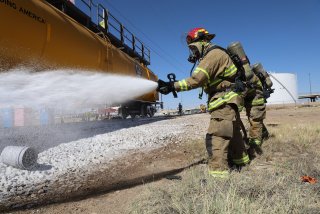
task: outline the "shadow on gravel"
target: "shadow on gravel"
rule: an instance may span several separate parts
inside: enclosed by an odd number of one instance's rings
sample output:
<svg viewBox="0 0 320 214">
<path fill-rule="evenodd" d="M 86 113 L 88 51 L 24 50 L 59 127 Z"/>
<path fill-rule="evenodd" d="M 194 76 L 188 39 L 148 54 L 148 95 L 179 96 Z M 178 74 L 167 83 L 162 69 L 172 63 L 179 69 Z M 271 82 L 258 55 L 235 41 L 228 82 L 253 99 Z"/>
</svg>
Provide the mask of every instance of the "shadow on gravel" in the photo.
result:
<svg viewBox="0 0 320 214">
<path fill-rule="evenodd" d="M 148 124 L 159 121 L 171 119 L 175 117 L 155 117 L 153 118 L 139 118 L 132 120 L 128 119 L 124 120 L 117 120 L 95 121 L 76 123 L 71 123 L 51 125 L 44 126 L 30 127 L 24 127 L 4 128 L 0 129 L 0 154 L 4 147 L 9 146 L 25 146 L 32 147 L 39 152 L 43 151 L 56 146 L 60 144 L 78 140 L 84 138 L 88 138 L 92 137 L 96 135 L 108 133 L 116 131 L 124 128 L 128 128 Z"/>
<path fill-rule="evenodd" d="M 122 178 L 118 181 L 107 183 L 102 185 L 97 183 L 97 188 L 91 188 L 86 190 L 85 193 L 72 196 L 73 195 L 60 196 L 59 200 L 56 200 L 55 203 L 61 203 L 74 202 L 83 200 L 87 199 L 91 197 L 97 197 L 109 193 L 120 190 L 122 190 L 145 184 L 154 182 L 165 178 L 171 180 L 175 180 L 180 181 L 184 178 L 182 176 L 176 175 L 181 172 L 192 167 L 200 164 L 204 164 L 205 160 L 201 159 L 183 167 L 173 168 L 169 170 L 159 170 L 158 172 L 146 174 L 142 176 L 134 177 L 136 178 L 126 179 Z M 40 208 L 53 203 L 53 201 L 47 200 L 37 204 L 36 203 L 28 205 L 20 206 L 15 208 L 11 208 L 10 211 L 16 211 L 25 210 L 31 208 L 36 208 L 36 207 Z M 3 208 L 4 211 L 9 211 L 7 208 Z M 0 213 L 2 211 L 0 206 Z"/>
<path fill-rule="evenodd" d="M 52 167 L 51 165 L 43 164 L 38 164 L 31 169 L 28 170 L 31 171 L 47 171 L 53 168 Z"/>
</svg>

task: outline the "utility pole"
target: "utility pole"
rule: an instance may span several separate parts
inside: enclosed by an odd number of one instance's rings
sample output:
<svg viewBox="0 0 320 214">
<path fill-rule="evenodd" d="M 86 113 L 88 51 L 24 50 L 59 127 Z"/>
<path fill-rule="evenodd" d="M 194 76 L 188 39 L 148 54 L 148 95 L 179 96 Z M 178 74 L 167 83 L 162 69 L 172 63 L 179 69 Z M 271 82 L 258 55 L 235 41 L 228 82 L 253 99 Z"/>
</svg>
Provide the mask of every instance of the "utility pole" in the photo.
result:
<svg viewBox="0 0 320 214">
<path fill-rule="evenodd" d="M 160 95 L 160 107 L 163 111 L 163 100 L 161 92 Z"/>
<path fill-rule="evenodd" d="M 311 76 L 309 71 L 309 82 L 310 92 L 310 96 L 312 94 L 311 81 Z"/>
</svg>

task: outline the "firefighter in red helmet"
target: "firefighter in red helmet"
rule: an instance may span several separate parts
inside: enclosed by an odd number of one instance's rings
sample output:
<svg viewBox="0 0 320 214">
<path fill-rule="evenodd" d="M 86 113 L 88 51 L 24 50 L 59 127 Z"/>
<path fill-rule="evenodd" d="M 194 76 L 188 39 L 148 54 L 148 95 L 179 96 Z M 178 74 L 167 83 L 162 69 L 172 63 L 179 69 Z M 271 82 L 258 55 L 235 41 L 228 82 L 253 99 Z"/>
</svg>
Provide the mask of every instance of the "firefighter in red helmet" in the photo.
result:
<svg viewBox="0 0 320 214">
<path fill-rule="evenodd" d="M 239 112 L 243 106 L 243 98 L 241 94 L 244 89 L 237 79 L 239 73 L 238 69 L 229 55 L 224 49 L 210 42 L 215 36 L 215 34 L 211 34 L 204 28 L 194 28 L 188 33 L 186 38 L 187 44 L 190 50 L 190 54 L 188 61 L 194 63 L 198 63 L 191 76 L 182 80 L 173 83 L 160 80 L 158 82 L 158 91 L 163 94 L 167 94 L 174 91 L 178 92 L 191 90 L 197 88 L 202 87 L 204 91 L 208 94 L 208 110 L 211 114 L 210 123 L 206 136 L 206 146 L 208 157 L 209 175 L 216 177 L 225 177 L 229 172 L 230 164 L 238 166 L 242 166 L 248 164 L 250 160 L 246 152 L 245 144 L 242 138 Z"/>
</svg>

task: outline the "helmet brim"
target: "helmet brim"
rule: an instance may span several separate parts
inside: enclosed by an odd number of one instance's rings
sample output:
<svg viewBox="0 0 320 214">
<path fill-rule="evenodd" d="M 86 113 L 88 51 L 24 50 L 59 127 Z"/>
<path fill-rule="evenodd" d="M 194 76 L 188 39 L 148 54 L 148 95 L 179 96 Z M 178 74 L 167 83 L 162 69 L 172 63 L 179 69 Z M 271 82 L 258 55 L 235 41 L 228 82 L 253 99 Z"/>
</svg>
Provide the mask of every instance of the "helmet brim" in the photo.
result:
<svg viewBox="0 0 320 214">
<path fill-rule="evenodd" d="M 210 42 L 216 35 L 214 34 L 207 34 L 206 37 Z"/>
</svg>

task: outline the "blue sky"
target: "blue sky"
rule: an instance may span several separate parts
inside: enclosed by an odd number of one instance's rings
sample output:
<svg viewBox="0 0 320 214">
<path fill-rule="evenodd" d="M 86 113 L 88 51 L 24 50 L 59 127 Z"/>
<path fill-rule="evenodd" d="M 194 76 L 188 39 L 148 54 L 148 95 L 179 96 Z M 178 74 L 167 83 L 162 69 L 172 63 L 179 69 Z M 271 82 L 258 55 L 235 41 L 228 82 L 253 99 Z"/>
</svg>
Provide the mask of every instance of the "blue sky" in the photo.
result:
<svg viewBox="0 0 320 214">
<path fill-rule="evenodd" d="M 204 27 L 211 33 L 215 33 L 216 37 L 213 42 L 224 47 L 234 41 L 240 41 L 243 45 L 251 63 L 261 62 L 267 71 L 296 73 L 298 77 L 298 94 L 309 93 L 309 72 L 311 77 L 312 92 L 320 92 L 320 71 L 318 63 L 320 59 L 320 0 L 240 0 L 204 0 L 200 1 L 182 0 L 156 0 L 95 0 L 102 2 L 114 16 L 147 45 L 151 48 L 151 62 L 150 69 L 162 79 L 166 79 L 167 73 L 174 72 L 179 80 L 188 76 L 192 65 L 187 61 L 188 51 L 185 41 L 185 33 L 195 27 Z M 187 108 L 197 106 L 201 103 L 206 103 L 206 96 L 202 100 L 198 100 L 198 89 L 188 92 L 178 93 L 179 99 L 173 99 L 171 94 L 163 97 L 165 108 L 176 108 L 180 101 Z"/>
</svg>

